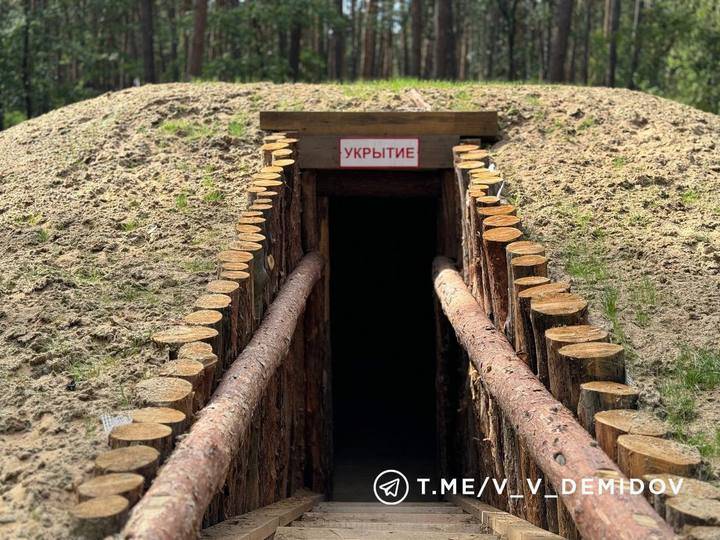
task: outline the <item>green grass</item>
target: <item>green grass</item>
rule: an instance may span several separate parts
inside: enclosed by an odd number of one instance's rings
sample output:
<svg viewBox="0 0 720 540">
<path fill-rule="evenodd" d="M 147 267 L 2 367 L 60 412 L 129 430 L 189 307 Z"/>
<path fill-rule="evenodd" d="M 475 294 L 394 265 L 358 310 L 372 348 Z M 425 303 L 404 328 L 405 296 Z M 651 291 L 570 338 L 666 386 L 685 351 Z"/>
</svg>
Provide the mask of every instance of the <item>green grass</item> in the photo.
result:
<svg viewBox="0 0 720 540">
<path fill-rule="evenodd" d="M 139 222 L 136 220 L 130 220 L 121 223 L 121 227 L 124 232 L 131 232 L 135 230 L 139 227 Z"/>
<path fill-rule="evenodd" d="M 228 125 L 228 133 L 232 136 L 236 138 L 244 138 L 247 133 L 247 116 L 243 113 L 238 113 L 231 119 Z"/>
<path fill-rule="evenodd" d="M 178 210 L 182 211 L 188 208 L 188 197 L 187 193 L 182 193 L 178 194 L 175 198 L 175 206 Z"/>
<path fill-rule="evenodd" d="M 623 156 L 618 156 L 613 159 L 612 164 L 614 168 L 619 169 L 623 168 L 627 163 L 627 158 Z"/>
<path fill-rule="evenodd" d="M 596 121 L 594 117 L 587 117 L 580 122 L 577 128 L 577 132 L 582 132 L 596 125 Z"/>
<path fill-rule="evenodd" d="M 665 379 L 661 387 L 661 395 L 668 421 L 676 438 L 687 441 L 696 446 L 703 452 L 717 452 L 719 448 L 717 432 L 712 442 L 704 441 L 705 435 L 687 435 L 687 424 L 696 417 L 696 402 L 698 394 L 702 391 L 710 391 L 720 386 L 720 350 L 714 350 L 707 347 L 691 347 L 683 344 L 672 368 L 665 373 Z"/>
<path fill-rule="evenodd" d="M 40 229 L 36 231 L 36 239 L 38 243 L 44 243 L 48 241 L 50 236 L 48 231 L 44 228 L 40 228 Z"/>
<path fill-rule="evenodd" d="M 214 128 L 196 122 L 192 122 L 188 120 L 179 119 L 177 120 L 170 120 L 163 122 L 160 126 L 160 130 L 165 134 L 179 137 L 189 141 L 193 141 L 212 137 L 215 133 Z"/>
<path fill-rule="evenodd" d="M 107 356 L 99 359 L 88 359 L 76 360 L 71 363 L 69 370 L 70 375 L 75 382 L 80 382 L 92 380 L 96 378 L 106 370 L 117 364 L 118 360 L 116 358 Z"/>
<path fill-rule="evenodd" d="M 710 435 L 706 433 L 697 433 L 684 439 L 686 443 L 696 447 L 704 458 L 711 458 L 720 457 L 720 429 L 716 429 L 713 435 Z"/>
<path fill-rule="evenodd" d="M 686 190 L 681 194 L 681 201 L 685 204 L 689 205 L 698 202 L 700 196 L 694 189 L 690 188 Z"/>
<path fill-rule="evenodd" d="M 213 271 L 215 268 L 215 263 L 211 260 L 204 258 L 197 258 L 182 263 L 182 267 L 187 271 L 193 273 L 205 273 Z"/>
<path fill-rule="evenodd" d="M 630 299 L 635 315 L 635 321 L 639 326 L 644 327 L 648 326 L 650 322 L 650 317 L 657 306 L 658 302 L 658 294 L 654 283 L 645 275 L 632 289 L 630 295 Z"/>
<path fill-rule="evenodd" d="M 212 167 L 206 169 L 206 171 L 201 182 L 202 186 L 208 191 L 202 196 L 203 201 L 211 204 L 221 202 L 224 198 L 224 193 L 218 189 L 212 176 Z"/>
</svg>

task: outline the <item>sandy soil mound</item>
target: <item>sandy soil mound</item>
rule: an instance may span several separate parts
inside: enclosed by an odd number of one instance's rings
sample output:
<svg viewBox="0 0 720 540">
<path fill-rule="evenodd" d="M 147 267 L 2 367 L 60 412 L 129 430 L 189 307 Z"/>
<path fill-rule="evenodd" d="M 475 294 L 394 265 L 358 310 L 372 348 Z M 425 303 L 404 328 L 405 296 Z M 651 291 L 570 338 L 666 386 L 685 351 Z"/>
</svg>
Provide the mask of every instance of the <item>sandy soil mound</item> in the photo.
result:
<svg viewBox="0 0 720 540">
<path fill-rule="evenodd" d="M 92 457 L 106 446 L 99 415 L 132 407 L 134 382 L 150 374 L 162 360 L 147 343 L 148 334 L 183 315 L 213 270 L 212 255 L 230 239 L 234 218 L 244 203 L 243 186 L 257 164 L 257 111 L 262 109 L 349 110 L 414 110 L 409 89 L 391 85 L 351 86 L 191 84 L 145 87 L 118 92 L 60 109 L 0 134 L 0 400 L 0 537 L 64 538 L 70 535 L 67 509 L 76 501 L 72 489 L 92 470 Z M 498 109 L 506 140 L 497 146 L 498 161 L 515 183 L 512 195 L 520 204 L 531 233 L 549 246 L 556 274 L 570 273 L 580 290 L 593 299 L 596 314 L 611 321 L 619 338 L 633 348 L 630 376 L 642 387 L 650 406 L 661 404 L 658 382 L 675 361 L 682 346 L 720 346 L 720 196 L 717 192 L 720 173 L 720 118 L 661 99 L 629 91 L 567 87 L 442 85 L 417 88 L 424 99 L 436 110 Z M 700 393 L 692 432 L 718 424 L 720 413 L 711 406 L 717 392 Z"/>
</svg>

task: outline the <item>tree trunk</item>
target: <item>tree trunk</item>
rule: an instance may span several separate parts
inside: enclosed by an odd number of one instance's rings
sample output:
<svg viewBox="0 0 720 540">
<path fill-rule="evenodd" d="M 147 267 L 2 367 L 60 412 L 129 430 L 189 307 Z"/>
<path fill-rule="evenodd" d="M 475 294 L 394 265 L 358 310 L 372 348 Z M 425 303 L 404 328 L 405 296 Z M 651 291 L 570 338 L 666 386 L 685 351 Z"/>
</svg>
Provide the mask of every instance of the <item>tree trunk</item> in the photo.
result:
<svg viewBox="0 0 720 540">
<path fill-rule="evenodd" d="M 294 15 L 290 33 L 290 44 L 289 57 L 288 59 L 291 77 L 293 81 L 297 81 L 299 79 L 300 71 L 300 60 L 302 31 L 302 27 L 298 18 Z"/>
<path fill-rule="evenodd" d="M 421 75 L 422 48 L 423 28 L 423 9 L 422 0 L 411 0 L 410 12 L 412 40 L 410 60 L 410 69 L 409 76 L 419 78 Z"/>
<path fill-rule="evenodd" d="M 610 11 L 607 24 L 609 43 L 609 49 L 608 62 L 606 76 L 606 85 L 610 87 L 614 87 L 616 83 L 615 79 L 617 62 L 617 44 L 620 15 L 621 5 L 620 7 L 621 0 L 609 0 L 610 7 Z"/>
<path fill-rule="evenodd" d="M 632 35 L 633 49 L 627 86 L 631 89 L 636 89 L 635 75 L 638 69 L 641 46 L 641 35 L 640 30 L 642 15 L 644 4 L 644 0 L 635 0 L 633 23 Z"/>
<path fill-rule="evenodd" d="M 367 7 L 367 14 L 365 24 L 365 32 L 362 75 L 363 79 L 370 79 L 374 77 L 376 63 L 375 59 L 377 16 L 378 7 L 377 0 L 368 0 Z"/>
<path fill-rule="evenodd" d="M 346 22 L 343 11 L 343 0 L 335 0 L 337 20 L 334 26 L 333 39 L 334 37 L 334 52 L 333 50 L 334 71 L 331 75 L 337 80 L 342 80 L 343 76 L 345 51 L 345 28 Z"/>
<path fill-rule="evenodd" d="M 178 51 L 179 43 L 177 23 L 177 18 L 175 0 L 169 0 L 167 4 L 167 13 L 169 25 L 170 39 L 170 76 L 172 81 L 178 81 L 180 78 L 180 73 L 178 61 Z"/>
<path fill-rule="evenodd" d="M 154 56 L 153 2 L 153 0 L 140 0 L 140 29 L 142 38 L 142 49 L 144 72 L 144 78 L 146 83 L 157 83 Z"/>
<path fill-rule="evenodd" d="M 565 61 L 567 53 L 567 48 L 572 19 L 572 15 L 574 0 L 560 0 L 556 5 L 555 9 L 552 42 L 550 56 L 550 61 L 549 78 L 551 82 L 564 82 L 565 78 Z"/>
<path fill-rule="evenodd" d="M 439 79 L 452 79 L 456 78 L 457 72 L 457 67 L 455 47 L 455 35 L 453 27 L 453 19 L 452 2 L 444 0 L 436 0 L 435 5 L 434 30 L 435 38 L 434 61 L 434 78 Z"/>
<path fill-rule="evenodd" d="M 31 0 L 25 0 L 23 4 L 23 8 L 25 20 L 22 33 L 23 49 L 21 62 L 22 82 L 24 96 L 25 112 L 27 118 L 31 118 L 33 113 L 32 86 L 30 40 L 30 27 L 32 15 L 32 4 Z"/>
<path fill-rule="evenodd" d="M 202 72 L 204 53 L 205 34 L 207 19 L 207 12 L 208 4 L 207 0 L 196 0 L 193 32 L 188 71 L 191 77 L 199 77 Z"/>
<path fill-rule="evenodd" d="M 586 86 L 589 82 L 589 70 L 590 48 L 590 38 L 592 26 L 593 4 L 594 0 L 586 0 L 585 7 L 586 11 L 585 16 L 583 36 L 583 60 L 581 74 L 581 80 Z"/>
</svg>

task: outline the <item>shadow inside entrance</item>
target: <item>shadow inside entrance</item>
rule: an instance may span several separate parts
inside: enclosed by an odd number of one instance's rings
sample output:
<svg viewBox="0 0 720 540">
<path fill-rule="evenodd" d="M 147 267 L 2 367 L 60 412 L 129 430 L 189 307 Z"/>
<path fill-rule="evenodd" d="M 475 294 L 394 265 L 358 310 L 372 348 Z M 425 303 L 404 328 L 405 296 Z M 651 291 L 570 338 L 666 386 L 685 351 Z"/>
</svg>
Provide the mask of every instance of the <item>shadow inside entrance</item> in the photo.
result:
<svg viewBox="0 0 720 540">
<path fill-rule="evenodd" d="M 386 469 L 398 469 L 410 480 L 411 491 L 408 500 L 436 500 L 431 494 L 422 498 L 416 478 L 436 478 L 435 357 L 431 264 L 436 252 L 436 198 L 402 198 L 331 197 L 329 206 L 333 407 L 334 411 L 334 499 L 346 501 L 374 501 L 373 482 L 377 474 Z"/>
</svg>

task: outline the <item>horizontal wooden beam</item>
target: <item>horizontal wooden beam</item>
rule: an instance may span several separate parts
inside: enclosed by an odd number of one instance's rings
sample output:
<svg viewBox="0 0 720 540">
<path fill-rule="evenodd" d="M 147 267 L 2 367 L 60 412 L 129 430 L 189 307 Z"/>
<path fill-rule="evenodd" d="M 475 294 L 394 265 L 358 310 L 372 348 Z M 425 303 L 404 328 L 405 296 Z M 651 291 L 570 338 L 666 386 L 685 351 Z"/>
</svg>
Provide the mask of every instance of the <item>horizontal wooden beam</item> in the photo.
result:
<svg viewBox="0 0 720 540">
<path fill-rule="evenodd" d="M 260 128 L 269 131 L 285 131 L 296 132 L 302 135 L 344 135 L 389 136 L 455 135 L 459 136 L 497 138 L 498 134 L 497 111 L 455 112 L 331 112 L 261 111 L 260 116 Z"/>
<path fill-rule="evenodd" d="M 440 174 L 434 171 L 413 172 L 409 171 L 318 171 L 317 180 L 317 193 L 321 196 L 355 196 L 378 197 L 440 197 Z"/>
</svg>

